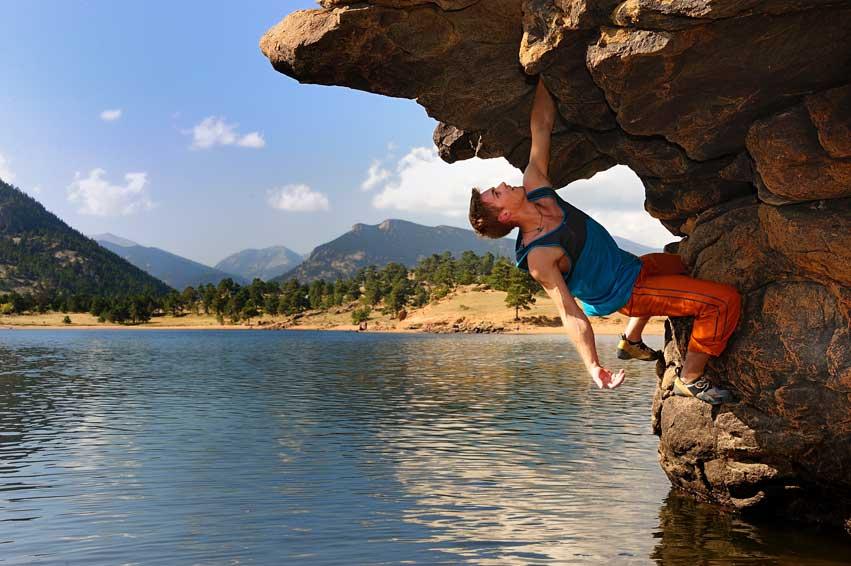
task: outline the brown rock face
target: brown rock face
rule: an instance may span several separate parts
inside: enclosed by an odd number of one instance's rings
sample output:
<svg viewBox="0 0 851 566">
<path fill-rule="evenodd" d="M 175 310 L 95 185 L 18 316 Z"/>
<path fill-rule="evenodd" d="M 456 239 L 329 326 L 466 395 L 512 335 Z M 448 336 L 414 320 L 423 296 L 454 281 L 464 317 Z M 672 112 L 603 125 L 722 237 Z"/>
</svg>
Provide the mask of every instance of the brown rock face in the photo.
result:
<svg viewBox="0 0 851 566">
<path fill-rule="evenodd" d="M 738 392 L 741 402 L 714 409 L 700 402 L 670 396 L 673 368 L 680 363 L 690 329 L 690 320 L 671 320 L 652 422 L 660 441 L 660 462 L 673 484 L 701 498 L 744 510 L 775 513 L 804 520 L 851 526 L 851 282 L 851 0 L 323 0 L 321 9 L 292 13 L 263 37 L 260 47 L 276 69 L 303 82 L 345 86 L 396 97 L 416 99 L 439 123 L 433 137 L 443 160 L 504 156 L 517 167 L 525 167 L 530 143 L 529 116 L 536 74 L 540 74 L 555 98 L 560 116 L 553 138 L 552 177 L 558 187 L 621 163 L 631 166 L 646 187 L 645 209 L 675 234 L 687 236 L 677 249 L 696 276 L 736 285 L 744 297 L 743 321 L 724 355 L 710 363 L 709 376 Z"/>
</svg>

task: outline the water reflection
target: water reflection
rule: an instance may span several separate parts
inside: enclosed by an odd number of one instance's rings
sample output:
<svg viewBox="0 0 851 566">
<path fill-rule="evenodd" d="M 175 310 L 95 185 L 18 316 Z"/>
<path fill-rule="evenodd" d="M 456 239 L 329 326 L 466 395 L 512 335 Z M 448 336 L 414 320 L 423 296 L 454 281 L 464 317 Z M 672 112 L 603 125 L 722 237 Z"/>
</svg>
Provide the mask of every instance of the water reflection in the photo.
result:
<svg viewBox="0 0 851 566">
<path fill-rule="evenodd" d="M 802 538 L 800 546 L 782 542 L 788 533 L 754 525 L 672 497 L 656 460 L 656 440 L 649 431 L 653 368 L 633 362 L 629 379 L 618 391 L 596 391 L 563 336 L 381 336 L 338 333 L 98 332 L 0 331 L 0 544 L 0 563 L 75 561 L 83 563 L 371 563 L 524 564 L 535 563 L 690 564 L 731 558 L 777 560 L 807 556 L 797 550 L 822 545 L 836 557 L 848 546 L 830 547 L 824 537 Z M 601 355 L 615 366 L 613 340 L 602 339 Z"/>
<path fill-rule="evenodd" d="M 764 523 L 760 524 L 752 523 L 736 515 L 723 512 L 713 506 L 697 502 L 690 498 L 672 491 L 666 498 L 659 512 L 659 530 L 655 535 L 659 540 L 650 557 L 660 565 L 679 564 L 787 564 L 819 566 L 851 564 L 851 545 L 841 535 L 837 538 L 797 525 Z"/>
<path fill-rule="evenodd" d="M 481 564 L 526 564 L 535 561 L 586 563 L 647 561 L 633 535 L 642 525 L 633 505 L 645 509 L 667 492 L 667 484 L 655 465 L 655 452 L 647 449 L 649 398 L 653 383 L 649 368 L 635 365 L 628 386 L 621 392 L 603 392 L 592 389 L 580 362 L 571 356 L 563 337 L 516 338 L 430 343 L 427 357 L 422 346 L 400 349 L 399 359 L 422 362 L 415 390 L 405 397 L 404 407 L 410 418 L 405 426 L 383 430 L 379 435 L 386 455 L 394 460 L 398 482 L 413 499 L 402 517 L 406 522 L 429 527 L 429 543 L 452 555 Z M 620 538 L 600 535 L 604 533 L 622 533 Z"/>
</svg>

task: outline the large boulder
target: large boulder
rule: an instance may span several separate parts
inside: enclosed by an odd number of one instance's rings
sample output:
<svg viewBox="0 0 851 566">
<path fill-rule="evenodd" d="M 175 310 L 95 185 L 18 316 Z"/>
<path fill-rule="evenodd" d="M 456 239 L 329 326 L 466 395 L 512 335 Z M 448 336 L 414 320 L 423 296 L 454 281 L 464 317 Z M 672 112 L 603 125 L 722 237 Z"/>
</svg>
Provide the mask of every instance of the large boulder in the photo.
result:
<svg viewBox="0 0 851 566">
<path fill-rule="evenodd" d="M 559 187 L 621 163 L 637 172 L 646 189 L 645 209 L 673 233 L 686 236 L 677 249 L 695 276 L 731 284 L 743 292 L 743 319 L 726 353 L 710 363 L 710 377 L 734 389 L 741 401 L 719 408 L 670 395 L 670 386 L 690 332 L 690 320 L 671 319 L 652 419 L 660 441 L 660 462 L 674 485 L 698 497 L 745 511 L 769 512 L 806 520 L 851 526 L 851 406 L 851 42 L 851 0 L 324 0 L 319 9 L 292 13 L 261 38 L 261 49 L 277 70 L 303 82 L 344 86 L 417 101 L 439 122 L 433 138 L 444 161 L 503 156 L 520 169 L 526 165 L 530 143 L 529 116 L 537 74 L 556 98 L 559 115 L 553 138 L 552 177 Z"/>
</svg>

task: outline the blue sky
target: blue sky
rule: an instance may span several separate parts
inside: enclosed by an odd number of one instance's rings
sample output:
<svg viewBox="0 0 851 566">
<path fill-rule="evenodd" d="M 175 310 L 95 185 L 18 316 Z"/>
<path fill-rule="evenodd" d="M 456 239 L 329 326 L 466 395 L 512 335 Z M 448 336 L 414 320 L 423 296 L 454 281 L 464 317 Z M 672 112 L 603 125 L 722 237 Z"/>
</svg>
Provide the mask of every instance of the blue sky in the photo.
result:
<svg viewBox="0 0 851 566">
<path fill-rule="evenodd" d="M 0 18 L 7 32 L 0 37 L 0 68 L 5 69 L 0 105 L 0 176 L 30 193 L 70 225 L 86 234 L 110 232 L 211 264 L 240 249 L 283 244 L 302 253 L 341 234 L 357 222 L 377 223 L 386 218 L 401 218 L 430 225 L 447 224 L 467 227 L 464 215 L 469 185 L 515 179 L 520 174 L 501 159 L 448 165 L 434 158 L 431 136 L 435 123 L 415 102 L 384 97 L 343 88 L 302 85 L 274 71 L 257 46 L 262 34 L 292 10 L 315 8 L 315 3 L 297 0 L 226 3 L 177 2 L 51 1 L 26 2 L 0 0 Z M 623 167 L 570 187 L 561 194 L 590 210 L 614 233 L 655 246 L 667 240 L 665 233 L 642 209 L 643 193 L 635 177 Z"/>
</svg>

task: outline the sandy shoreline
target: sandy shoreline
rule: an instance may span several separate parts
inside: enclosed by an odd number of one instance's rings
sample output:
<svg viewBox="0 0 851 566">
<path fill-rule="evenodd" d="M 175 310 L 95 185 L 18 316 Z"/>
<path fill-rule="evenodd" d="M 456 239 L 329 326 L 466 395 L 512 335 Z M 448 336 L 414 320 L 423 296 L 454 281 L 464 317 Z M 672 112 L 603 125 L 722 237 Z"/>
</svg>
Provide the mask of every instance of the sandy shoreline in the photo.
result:
<svg viewBox="0 0 851 566">
<path fill-rule="evenodd" d="M 0 330 L 110 330 L 119 331 L 142 330 L 155 330 L 230 331 L 244 331 L 255 330 L 276 331 L 281 330 L 383 333 L 408 334 L 426 333 L 441 334 L 457 333 L 461 334 L 470 332 L 435 331 L 419 329 L 386 327 L 370 328 L 365 331 L 359 331 L 357 325 L 334 326 L 330 327 L 317 325 L 298 325 L 285 328 L 272 328 L 261 325 L 170 325 L 144 324 L 134 325 L 98 324 L 94 325 L 84 324 L 29 324 L 25 323 L 11 324 L 5 320 L 0 325 Z M 536 327 L 523 325 L 519 328 L 506 328 L 494 333 L 518 335 L 543 335 L 564 334 L 562 327 Z M 592 319 L 592 324 L 595 334 L 606 335 L 617 335 L 623 332 L 623 326 L 606 323 L 594 324 Z M 664 327 L 660 325 L 648 325 L 643 334 L 648 335 L 663 335 Z"/>
</svg>

